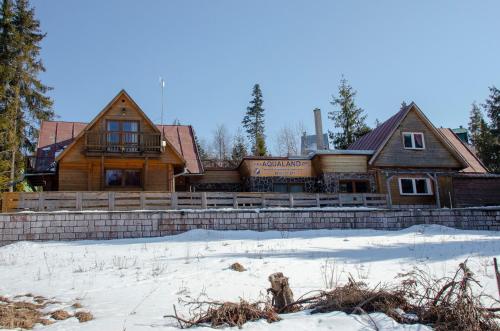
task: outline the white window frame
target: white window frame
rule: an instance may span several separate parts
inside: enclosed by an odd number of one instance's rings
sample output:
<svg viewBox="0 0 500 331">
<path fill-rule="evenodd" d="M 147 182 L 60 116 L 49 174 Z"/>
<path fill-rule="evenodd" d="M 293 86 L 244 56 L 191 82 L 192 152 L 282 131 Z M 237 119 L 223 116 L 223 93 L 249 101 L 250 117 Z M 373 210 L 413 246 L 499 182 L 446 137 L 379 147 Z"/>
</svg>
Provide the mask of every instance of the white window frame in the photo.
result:
<svg viewBox="0 0 500 331">
<path fill-rule="evenodd" d="M 433 191 L 431 182 L 429 178 L 417 177 L 400 177 L 402 178 L 398 178 L 399 189 L 400 195 L 407 196 L 428 196 L 433 195 Z M 402 184 L 402 180 L 410 180 L 412 181 L 413 191 L 415 193 L 403 193 Z M 416 181 L 418 180 L 425 180 L 427 188 L 428 193 L 417 193 Z"/>
<path fill-rule="evenodd" d="M 423 132 L 402 132 L 402 141 L 404 149 L 415 150 L 424 150 L 426 147 L 425 140 L 425 136 Z M 420 134 L 422 137 L 422 143 L 423 147 L 419 148 L 420 147 L 416 147 L 415 140 L 415 134 Z M 405 135 L 411 135 L 411 137 L 412 147 L 406 147 L 405 144 Z"/>
</svg>

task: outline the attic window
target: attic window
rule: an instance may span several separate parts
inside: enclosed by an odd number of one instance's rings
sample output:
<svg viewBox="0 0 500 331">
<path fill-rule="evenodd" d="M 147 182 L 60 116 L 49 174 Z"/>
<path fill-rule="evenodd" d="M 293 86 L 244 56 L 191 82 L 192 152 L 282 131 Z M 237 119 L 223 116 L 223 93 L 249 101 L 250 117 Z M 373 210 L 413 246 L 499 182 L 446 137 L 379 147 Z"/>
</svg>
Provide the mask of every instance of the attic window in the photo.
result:
<svg viewBox="0 0 500 331">
<path fill-rule="evenodd" d="M 405 149 L 416 149 L 418 150 L 425 149 L 425 147 L 424 134 L 420 132 L 403 132 L 403 144 Z"/>
</svg>

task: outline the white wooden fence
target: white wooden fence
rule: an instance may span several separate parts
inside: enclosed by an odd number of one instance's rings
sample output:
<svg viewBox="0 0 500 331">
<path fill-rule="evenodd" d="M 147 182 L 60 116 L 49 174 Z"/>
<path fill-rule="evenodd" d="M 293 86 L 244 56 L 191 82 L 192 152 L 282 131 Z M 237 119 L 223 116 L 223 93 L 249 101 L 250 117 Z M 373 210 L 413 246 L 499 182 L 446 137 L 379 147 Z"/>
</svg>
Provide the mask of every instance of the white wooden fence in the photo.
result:
<svg viewBox="0 0 500 331">
<path fill-rule="evenodd" d="M 232 192 L 37 192 L 33 193 L 2 193 L 2 212 L 43 211 L 70 210 L 74 211 L 87 210 L 155 210 L 178 209 L 236 208 L 255 208 L 278 207 L 303 208 L 308 207 L 327 207 L 360 206 L 386 208 L 387 204 L 386 194 L 356 194 L 294 193 L 286 194 L 278 193 Z"/>
</svg>

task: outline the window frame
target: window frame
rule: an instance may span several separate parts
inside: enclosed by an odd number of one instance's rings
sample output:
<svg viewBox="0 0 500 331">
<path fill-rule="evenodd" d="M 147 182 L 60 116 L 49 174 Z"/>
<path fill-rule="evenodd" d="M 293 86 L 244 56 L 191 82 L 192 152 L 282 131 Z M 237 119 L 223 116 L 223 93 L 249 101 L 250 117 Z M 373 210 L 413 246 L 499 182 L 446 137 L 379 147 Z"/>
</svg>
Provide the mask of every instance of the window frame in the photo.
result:
<svg viewBox="0 0 500 331">
<path fill-rule="evenodd" d="M 143 188 L 143 173 L 142 169 L 134 168 L 126 168 L 128 169 L 120 168 L 106 168 L 104 171 L 104 179 L 105 187 L 108 188 Z M 110 171 L 117 171 L 121 172 L 121 185 L 109 185 L 107 179 L 107 172 Z M 129 171 L 139 172 L 139 185 L 125 185 L 126 181 L 126 172 Z"/>
<path fill-rule="evenodd" d="M 425 136 L 423 132 L 412 132 L 408 131 L 406 132 L 402 132 L 402 141 L 404 149 L 411 150 L 424 150 L 426 149 Z M 422 147 L 416 147 L 415 140 L 415 135 L 418 134 L 422 136 Z M 412 147 L 406 147 L 405 144 L 405 135 L 410 135 L 411 137 L 411 139 Z"/>
<path fill-rule="evenodd" d="M 338 193 L 347 194 L 360 194 L 369 193 L 371 192 L 370 181 L 367 179 L 340 179 L 338 183 Z M 352 184 L 353 192 L 341 192 L 340 188 L 343 183 L 348 183 Z M 367 188 L 366 192 L 357 192 L 356 183 L 360 183 L 359 182 L 365 183 Z"/>
<path fill-rule="evenodd" d="M 429 178 L 421 177 L 399 177 L 398 180 L 399 193 L 403 196 L 429 196 L 434 195 L 433 190 L 433 186 L 430 179 Z M 412 182 L 413 193 L 404 193 L 402 187 L 402 180 L 411 180 Z M 424 180 L 426 183 L 427 193 L 417 193 L 417 186 L 416 182 L 419 180 Z"/>
</svg>

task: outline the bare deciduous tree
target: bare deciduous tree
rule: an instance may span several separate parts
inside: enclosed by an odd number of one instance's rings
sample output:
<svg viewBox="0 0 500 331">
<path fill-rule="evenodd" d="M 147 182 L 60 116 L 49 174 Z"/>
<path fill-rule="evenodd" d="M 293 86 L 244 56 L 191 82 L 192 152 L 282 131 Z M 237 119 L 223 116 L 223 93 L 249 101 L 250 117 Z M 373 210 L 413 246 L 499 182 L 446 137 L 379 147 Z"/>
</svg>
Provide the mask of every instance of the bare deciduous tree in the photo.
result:
<svg viewBox="0 0 500 331">
<path fill-rule="evenodd" d="M 221 161 L 228 160 L 231 147 L 230 144 L 231 138 L 229 133 L 224 124 L 218 124 L 216 128 L 213 132 L 213 141 L 212 146 L 214 155 L 216 159 Z"/>
<path fill-rule="evenodd" d="M 300 155 L 300 138 L 304 131 L 304 126 L 301 122 L 295 126 L 286 125 L 281 128 L 278 133 L 276 137 L 276 144 L 275 148 L 278 155 L 283 156 L 295 156 Z"/>
</svg>

